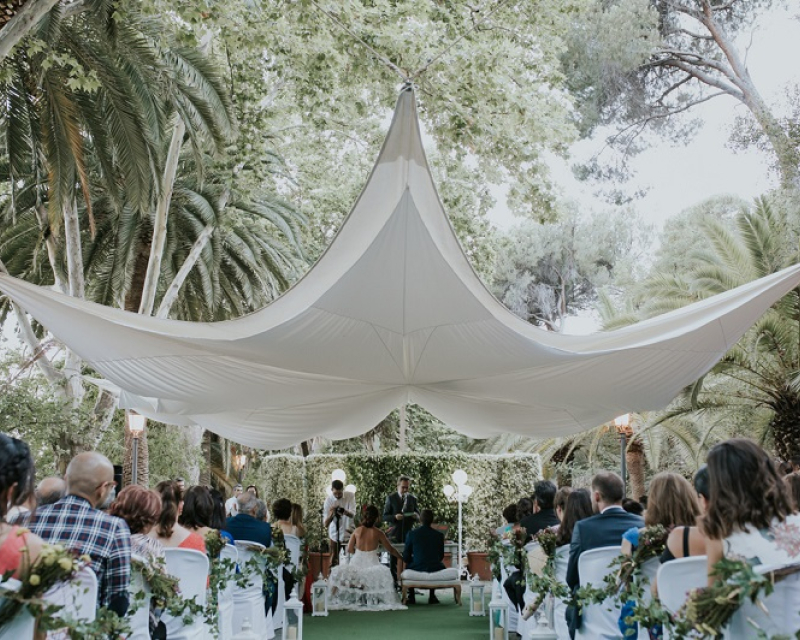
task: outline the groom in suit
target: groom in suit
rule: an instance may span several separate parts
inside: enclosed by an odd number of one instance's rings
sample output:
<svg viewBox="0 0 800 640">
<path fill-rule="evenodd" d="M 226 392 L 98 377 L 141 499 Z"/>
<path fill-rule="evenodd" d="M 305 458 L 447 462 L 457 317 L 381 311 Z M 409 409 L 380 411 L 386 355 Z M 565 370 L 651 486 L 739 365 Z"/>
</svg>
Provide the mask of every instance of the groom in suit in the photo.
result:
<svg viewBox="0 0 800 640">
<path fill-rule="evenodd" d="M 443 562 L 445 550 L 444 545 L 444 535 L 432 528 L 434 517 L 433 510 L 426 509 L 421 512 L 421 526 L 409 532 L 406 539 L 403 557 L 406 564 L 407 569 L 421 572 L 430 573 L 440 571 L 446 568 Z M 434 589 L 430 589 L 429 604 L 438 604 L 439 600 L 435 597 Z M 415 604 L 415 596 L 413 589 L 407 599 L 407 603 Z"/>
<path fill-rule="evenodd" d="M 630 528 L 640 528 L 644 526 L 643 517 L 626 512 L 621 505 L 624 495 L 624 485 L 622 480 L 617 474 L 610 472 L 602 472 L 593 477 L 591 497 L 596 514 L 575 524 L 571 541 L 566 580 L 568 586 L 574 592 L 580 585 L 578 562 L 580 556 L 583 552 L 606 546 L 620 546 L 623 534 Z M 571 638 L 580 626 L 580 618 L 575 609 L 571 607 L 567 609 L 566 616 Z"/>
<path fill-rule="evenodd" d="M 410 493 L 410 480 L 408 476 L 403 475 L 398 478 L 397 487 L 397 492 L 387 496 L 383 512 L 383 521 L 391 527 L 387 534 L 391 542 L 404 543 L 407 535 L 419 519 L 417 498 Z M 391 571 L 396 585 L 397 581 L 397 559 L 392 555 L 391 562 Z"/>
</svg>

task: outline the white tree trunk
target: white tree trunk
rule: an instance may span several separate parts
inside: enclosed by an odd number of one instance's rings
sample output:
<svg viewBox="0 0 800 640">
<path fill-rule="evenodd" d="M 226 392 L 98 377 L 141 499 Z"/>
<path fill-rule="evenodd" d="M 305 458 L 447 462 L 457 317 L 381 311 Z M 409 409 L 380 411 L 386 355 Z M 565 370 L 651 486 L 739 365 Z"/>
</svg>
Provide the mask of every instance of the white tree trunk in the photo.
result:
<svg viewBox="0 0 800 640">
<path fill-rule="evenodd" d="M 0 61 L 8 56 L 15 45 L 24 37 L 30 33 L 40 20 L 57 4 L 59 0 L 28 0 L 17 13 L 0 31 Z"/>
<path fill-rule="evenodd" d="M 158 200 L 153 227 L 153 236 L 145 281 L 140 305 L 139 313 L 148 316 L 152 314 L 159 280 L 164 248 L 166 242 L 168 213 L 171 200 L 180 152 L 186 127 L 180 116 L 176 114 L 173 133 L 166 160 L 160 195 Z"/>
<path fill-rule="evenodd" d="M 76 202 L 74 198 L 63 212 L 64 222 L 65 246 L 66 250 L 70 295 L 81 299 L 85 298 L 85 286 L 80 229 Z M 81 358 L 68 349 L 64 369 L 64 373 L 67 379 L 66 391 L 74 406 L 79 405 L 83 397 L 84 389 L 81 377 Z"/>
<path fill-rule="evenodd" d="M 201 451 L 204 431 L 203 427 L 197 426 L 189 426 L 185 428 L 184 435 L 188 450 L 194 454 Z M 200 467 L 201 455 L 193 455 L 191 458 L 191 466 L 187 469 L 186 480 L 187 486 L 199 484 L 200 475 Z"/>
<path fill-rule="evenodd" d="M 178 273 L 167 290 L 162 300 L 158 310 L 156 316 L 160 318 L 167 318 L 182 286 L 191 270 L 195 265 L 213 233 L 215 227 L 209 223 L 203 230 L 195 242 L 189 254 L 182 265 Z"/>
<path fill-rule="evenodd" d="M 57 267 L 56 269 L 58 252 L 55 235 L 51 233 L 45 233 L 46 238 L 45 242 L 48 258 L 56 285 L 59 291 L 64 294 L 68 294 L 68 286 L 61 276 Z M 44 233 L 49 227 L 49 218 L 45 207 L 42 203 L 36 206 L 36 212 L 40 227 Z"/>
</svg>

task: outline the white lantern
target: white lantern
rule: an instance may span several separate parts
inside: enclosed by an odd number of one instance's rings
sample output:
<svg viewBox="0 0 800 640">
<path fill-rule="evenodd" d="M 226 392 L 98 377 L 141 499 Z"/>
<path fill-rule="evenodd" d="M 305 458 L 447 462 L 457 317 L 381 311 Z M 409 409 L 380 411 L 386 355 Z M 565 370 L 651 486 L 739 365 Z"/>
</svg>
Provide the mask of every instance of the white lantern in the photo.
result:
<svg viewBox="0 0 800 640">
<path fill-rule="evenodd" d="M 245 618 L 239 633 L 233 636 L 232 640 L 259 640 L 259 636 L 253 631 L 252 625 L 249 618 Z"/>
<path fill-rule="evenodd" d="M 469 584 L 470 605 L 469 616 L 479 616 L 484 617 L 486 614 L 484 594 L 485 588 L 485 584 L 474 578 Z"/>
<path fill-rule="evenodd" d="M 303 603 L 297 599 L 296 587 L 292 589 L 290 599 L 284 603 L 283 620 L 283 640 L 302 640 L 303 634 Z"/>
<path fill-rule="evenodd" d="M 356 486 L 353 484 L 347 484 L 349 485 L 345 486 L 344 491 L 353 494 L 355 494 L 357 490 Z"/>
<path fill-rule="evenodd" d="M 312 616 L 328 616 L 328 608 L 329 586 L 322 573 L 320 572 L 318 579 L 312 586 Z"/>
<path fill-rule="evenodd" d="M 536 627 L 532 628 L 528 637 L 529 640 L 558 640 L 558 636 L 552 628 L 549 623 L 546 616 L 539 616 Z"/>
<path fill-rule="evenodd" d="M 500 591 L 499 584 L 496 584 L 492 600 L 489 605 L 490 640 L 509 640 L 508 621 L 508 606 L 503 600 Z"/>
<path fill-rule="evenodd" d="M 462 486 L 466 484 L 468 477 L 467 473 L 461 469 L 457 469 L 452 475 L 452 479 L 457 486 Z"/>
<path fill-rule="evenodd" d="M 335 469 L 332 473 L 331 477 L 333 481 L 339 480 L 343 483 L 346 478 L 346 474 L 344 470 L 340 469 Z"/>
<path fill-rule="evenodd" d="M 453 494 L 454 496 L 455 491 L 454 487 L 452 485 L 446 484 L 443 489 L 444 493 L 448 499 L 452 498 Z"/>
</svg>

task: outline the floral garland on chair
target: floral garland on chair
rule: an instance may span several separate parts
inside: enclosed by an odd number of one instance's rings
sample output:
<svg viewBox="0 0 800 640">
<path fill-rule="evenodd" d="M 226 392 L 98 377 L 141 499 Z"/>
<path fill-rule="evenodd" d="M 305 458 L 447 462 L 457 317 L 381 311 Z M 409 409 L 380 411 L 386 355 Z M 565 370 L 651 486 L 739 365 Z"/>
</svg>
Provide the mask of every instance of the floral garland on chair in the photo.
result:
<svg viewBox="0 0 800 640">
<path fill-rule="evenodd" d="M 559 599 L 568 599 L 571 595 L 567 586 L 556 579 L 555 570 L 555 565 L 557 545 L 557 533 L 550 529 L 542 529 L 532 539 L 539 544 L 546 558 L 545 563 L 540 573 L 529 572 L 527 576 L 528 583 L 532 591 L 536 593 L 536 600 L 526 608 L 522 616 L 528 616 L 536 612 L 544 601 L 548 594 Z"/>
</svg>

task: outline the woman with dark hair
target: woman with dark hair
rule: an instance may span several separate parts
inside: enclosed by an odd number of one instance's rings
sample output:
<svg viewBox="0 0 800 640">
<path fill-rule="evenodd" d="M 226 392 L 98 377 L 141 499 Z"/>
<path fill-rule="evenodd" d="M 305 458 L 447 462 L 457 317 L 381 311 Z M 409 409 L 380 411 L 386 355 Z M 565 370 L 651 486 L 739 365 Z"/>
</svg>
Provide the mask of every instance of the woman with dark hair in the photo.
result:
<svg viewBox="0 0 800 640">
<path fill-rule="evenodd" d="M 533 512 L 533 501 L 529 498 L 521 498 L 517 503 L 517 522 L 520 522 L 524 518 L 532 514 Z"/>
<path fill-rule="evenodd" d="M 22 577 L 36 560 L 42 548 L 43 542 L 39 537 L 5 521 L 7 511 L 9 504 L 20 504 L 29 498 L 34 489 L 35 466 L 28 445 L 23 441 L 0 433 L 0 576 L 10 573 L 14 578 Z"/>
<path fill-rule="evenodd" d="M 156 526 L 147 535 L 157 540 L 165 547 L 194 549 L 205 553 L 205 542 L 202 536 L 196 532 L 190 530 L 178 523 L 178 518 L 183 502 L 181 493 L 177 483 L 170 481 L 162 481 L 157 485 L 156 490 L 161 495 L 162 509 Z"/>
<path fill-rule="evenodd" d="M 593 510 L 590 493 L 588 489 L 577 489 L 571 491 L 567 497 L 562 517 L 560 516 L 561 522 L 556 535 L 556 543 L 557 547 L 570 544 L 574 527 L 577 522 L 593 515 Z"/>
<path fill-rule="evenodd" d="M 506 533 L 514 529 L 519 522 L 517 515 L 517 504 L 515 503 L 510 504 L 503 510 L 502 515 L 507 524 L 502 525 L 496 529 L 496 533 L 498 536 L 502 536 Z"/>
<path fill-rule="evenodd" d="M 303 513 L 303 509 L 301 505 L 297 503 L 293 503 L 292 506 L 291 522 L 297 532 L 296 535 L 302 539 L 306 537 L 306 530 L 303 523 L 304 516 Z"/>
<path fill-rule="evenodd" d="M 736 438 L 717 444 L 709 452 L 707 461 L 710 484 L 710 494 L 706 516 L 702 519 L 702 528 L 707 538 L 706 549 L 709 571 L 709 584 L 713 584 L 712 570 L 715 564 L 724 557 L 745 558 L 750 564 L 788 564 L 800 561 L 800 515 L 795 513 L 789 493 L 773 461 L 761 447 L 751 440 Z"/>
<path fill-rule="evenodd" d="M 291 523 L 292 513 L 292 502 L 284 497 L 273 502 L 272 509 L 273 515 L 276 520 L 276 523 L 285 535 L 290 535 L 298 537 L 296 527 Z"/>
<path fill-rule="evenodd" d="M 378 546 L 380 546 L 398 559 L 403 558 L 389 541 L 383 531 L 374 525 L 380 522 L 381 512 L 373 505 L 369 505 L 365 510 L 361 525 L 351 535 L 347 551 L 352 556 L 349 562 L 331 569 L 330 579 L 332 599 L 331 609 L 363 610 L 374 611 L 404 609 L 394 589 L 394 583 L 390 569 L 379 562 Z"/>
<path fill-rule="evenodd" d="M 189 488 L 184 495 L 183 507 L 178 520 L 181 525 L 188 529 L 197 533 L 203 537 L 210 531 L 214 512 L 214 501 L 210 491 L 207 487 L 197 485 Z"/>
<path fill-rule="evenodd" d="M 258 489 L 255 485 L 251 485 L 247 486 L 246 491 L 252 493 L 256 498 L 260 498 L 259 494 Z"/>
<path fill-rule="evenodd" d="M 214 507 L 213 509 L 210 527 L 215 530 L 219 531 L 220 535 L 227 544 L 234 544 L 234 540 L 230 533 L 223 530 L 225 525 L 226 519 L 225 515 L 226 511 L 225 500 L 224 496 L 219 490 L 211 488 L 210 492 Z"/>
</svg>

